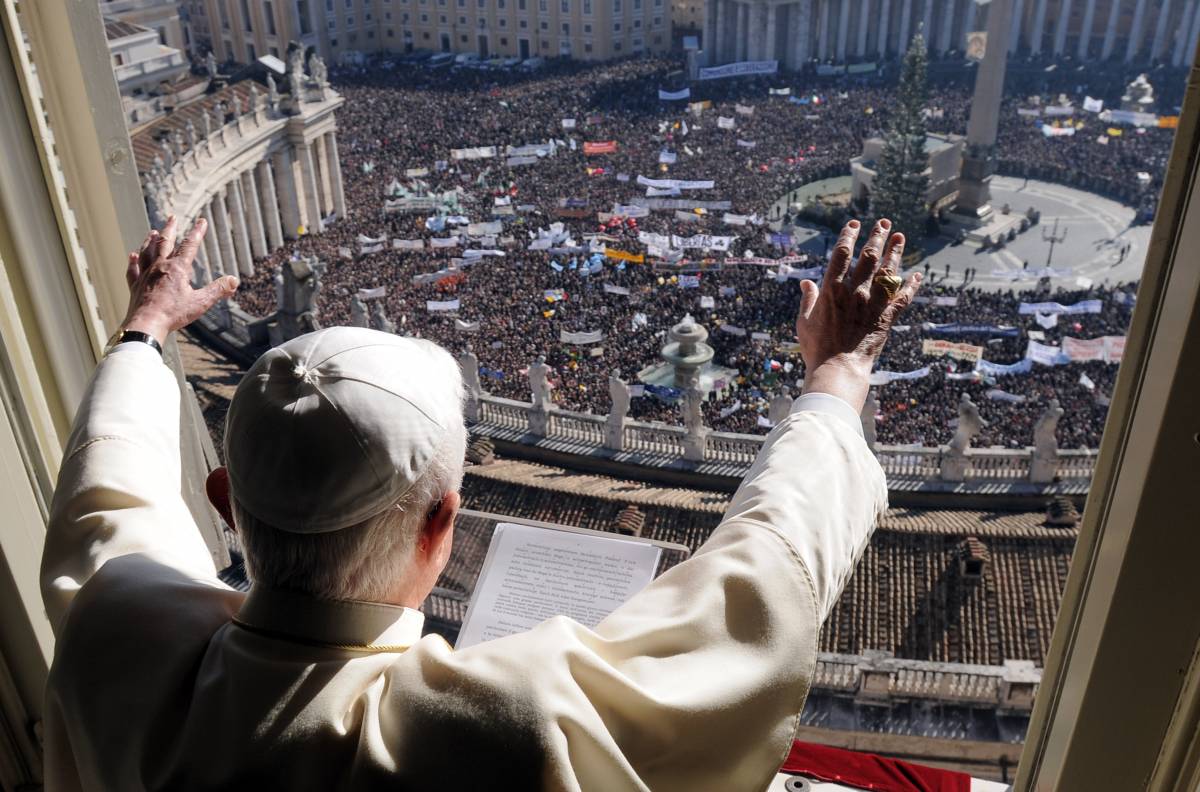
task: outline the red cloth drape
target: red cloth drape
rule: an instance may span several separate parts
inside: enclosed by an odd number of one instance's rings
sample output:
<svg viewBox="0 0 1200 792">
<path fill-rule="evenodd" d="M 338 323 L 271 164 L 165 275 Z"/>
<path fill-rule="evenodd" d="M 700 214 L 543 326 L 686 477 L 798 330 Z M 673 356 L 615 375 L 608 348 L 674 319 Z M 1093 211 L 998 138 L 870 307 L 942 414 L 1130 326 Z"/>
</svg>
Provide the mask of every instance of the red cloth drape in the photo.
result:
<svg viewBox="0 0 1200 792">
<path fill-rule="evenodd" d="M 851 751 L 795 740 L 791 751 L 780 772 L 881 792 L 970 792 L 970 778 L 967 774 L 916 765 L 867 753 Z"/>
</svg>

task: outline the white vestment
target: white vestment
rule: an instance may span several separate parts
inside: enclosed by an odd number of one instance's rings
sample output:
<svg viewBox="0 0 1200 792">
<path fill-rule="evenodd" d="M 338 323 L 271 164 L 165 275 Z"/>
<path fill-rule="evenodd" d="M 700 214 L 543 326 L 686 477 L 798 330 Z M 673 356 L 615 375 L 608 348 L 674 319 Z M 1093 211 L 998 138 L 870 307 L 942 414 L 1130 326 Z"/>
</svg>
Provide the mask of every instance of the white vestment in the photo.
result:
<svg viewBox="0 0 1200 792">
<path fill-rule="evenodd" d="M 258 588 L 246 596 L 223 585 L 180 494 L 179 392 L 171 372 L 147 345 L 127 342 L 101 362 L 76 418 L 55 494 L 43 563 L 44 600 L 58 639 L 45 705 L 46 790 L 241 789 L 464 789 L 472 786 L 524 790 L 763 790 L 787 754 L 814 672 L 819 630 L 854 567 L 887 500 L 883 471 L 863 441 L 857 412 L 831 396 L 801 396 L 791 414 L 774 428 L 716 531 L 694 557 L 667 572 L 592 630 L 559 616 L 530 631 L 455 652 L 438 636 L 421 637 L 421 613 L 381 604 L 324 601 Z M 387 648 L 378 652 L 345 648 L 366 643 Z"/>
</svg>

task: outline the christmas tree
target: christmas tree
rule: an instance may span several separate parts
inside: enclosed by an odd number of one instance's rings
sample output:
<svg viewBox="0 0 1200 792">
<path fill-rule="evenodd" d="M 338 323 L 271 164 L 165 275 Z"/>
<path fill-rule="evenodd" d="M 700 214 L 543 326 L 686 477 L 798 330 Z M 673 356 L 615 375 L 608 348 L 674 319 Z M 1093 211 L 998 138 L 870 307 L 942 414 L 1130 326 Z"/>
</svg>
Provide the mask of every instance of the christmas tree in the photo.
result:
<svg viewBox="0 0 1200 792">
<path fill-rule="evenodd" d="M 871 213 L 875 218 L 887 217 L 892 221 L 894 229 L 905 234 L 911 250 L 918 246 L 924 232 L 929 213 L 926 198 L 929 189 L 928 156 L 925 150 L 926 128 L 924 111 L 927 99 L 927 52 L 922 35 L 918 32 L 913 38 L 904 59 L 898 91 L 898 101 L 885 134 L 884 146 L 879 158 L 872 192 Z"/>
</svg>

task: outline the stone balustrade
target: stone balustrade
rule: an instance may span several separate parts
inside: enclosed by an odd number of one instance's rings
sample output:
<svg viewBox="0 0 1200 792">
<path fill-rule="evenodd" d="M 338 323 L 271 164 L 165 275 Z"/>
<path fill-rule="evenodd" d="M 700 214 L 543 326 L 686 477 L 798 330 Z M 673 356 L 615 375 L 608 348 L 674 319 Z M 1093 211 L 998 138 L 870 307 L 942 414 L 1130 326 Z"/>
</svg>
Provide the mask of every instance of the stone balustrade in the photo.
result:
<svg viewBox="0 0 1200 792">
<path fill-rule="evenodd" d="M 481 394 L 477 398 L 478 416 L 471 429 L 477 433 L 522 442 L 553 441 L 559 450 L 574 450 L 580 453 L 620 451 L 631 461 L 654 459 L 659 464 L 684 459 L 687 432 L 683 427 L 625 419 L 621 428 L 619 449 L 606 441 L 606 416 L 563 411 L 555 407 L 531 420 L 533 404 Z M 1038 484 L 1033 474 L 1034 449 L 970 448 L 965 454 L 965 481 L 978 484 L 1026 482 Z M 873 450 L 889 479 L 958 481 L 943 478 L 943 461 L 953 453 L 947 445 L 939 448 L 878 445 Z M 705 436 L 704 457 L 700 464 L 715 464 L 730 475 L 742 475 L 754 461 L 765 440 L 765 436 L 709 431 Z M 1062 450 L 1057 453 L 1057 475 L 1059 480 L 1086 483 L 1092 475 L 1097 452 L 1092 450 Z M 535 431 L 544 424 L 544 432 Z"/>
</svg>

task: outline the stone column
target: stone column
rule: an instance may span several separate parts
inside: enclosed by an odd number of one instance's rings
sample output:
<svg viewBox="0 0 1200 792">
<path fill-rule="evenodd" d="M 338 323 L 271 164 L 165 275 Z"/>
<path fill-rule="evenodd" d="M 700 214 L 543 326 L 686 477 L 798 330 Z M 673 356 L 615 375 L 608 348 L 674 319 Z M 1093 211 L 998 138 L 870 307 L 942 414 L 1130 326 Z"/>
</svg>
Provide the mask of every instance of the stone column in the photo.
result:
<svg viewBox="0 0 1200 792">
<path fill-rule="evenodd" d="M 840 0 L 840 11 L 838 25 L 837 39 L 836 62 L 843 63 L 846 61 L 849 31 L 849 23 L 850 9 L 852 0 Z"/>
<path fill-rule="evenodd" d="M 256 258 L 264 257 L 269 253 L 258 192 L 253 171 L 249 169 L 241 174 L 241 190 L 245 207 L 246 217 L 252 252 Z"/>
<path fill-rule="evenodd" d="M 1137 56 L 1140 51 L 1144 32 L 1143 28 L 1146 0 L 1138 0 L 1135 8 L 1133 22 L 1130 29 L 1130 34 L 1128 39 L 1124 61 L 1128 63 L 1132 62 Z"/>
<path fill-rule="evenodd" d="M 236 257 L 226 202 L 226 190 L 222 187 L 214 197 L 212 204 L 212 211 L 219 251 L 219 258 L 222 263 L 224 274 L 237 274 L 238 270 Z"/>
<path fill-rule="evenodd" d="M 791 8 L 791 13 L 797 17 L 796 55 L 795 56 L 797 67 L 801 66 L 811 58 L 811 33 L 814 9 L 814 0 L 800 0 L 799 4 L 794 4 Z"/>
<path fill-rule="evenodd" d="M 942 10 L 943 15 L 937 43 L 936 51 L 939 53 L 944 53 L 951 49 L 953 40 L 953 27 L 955 15 L 955 10 L 956 0 L 947 0 L 945 6 Z"/>
<path fill-rule="evenodd" d="M 936 0 L 922 0 L 923 4 L 922 33 L 928 51 L 932 52 L 935 47 L 933 25 L 933 4 Z"/>
<path fill-rule="evenodd" d="M 1047 0 L 1038 0 L 1035 14 L 1033 27 L 1030 39 L 1030 53 L 1033 55 L 1039 55 L 1042 51 L 1042 43 L 1044 35 L 1047 7 Z M 1120 0 L 1114 0 L 1114 2 L 1120 2 Z"/>
<path fill-rule="evenodd" d="M 303 205 L 306 218 L 305 226 L 308 233 L 321 233 L 323 229 L 319 198 L 318 176 L 314 161 L 311 143 L 304 142 L 296 145 L 301 172 L 301 186 L 303 194 Z"/>
<path fill-rule="evenodd" d="M 260 205 L 263 210 L 263 216 L 267 238 L 271 250 L 275 250 L 283 245 L 283 233 L 279 209 L 277 192 L 270 161 L 264 160 L 257 167 L 257 177 L 260 199 Z"/>
<path fill-rule="evenodd" d="M 340 157 L 338 152 L 336 132 L 328 132 L 326 136 L 326 149 L 328 157 L 328 164 L 331 175 L 333 206 L 340 220 L 348 216 L 344 190 L 344 186 L 342 170 L 340 163 Z"/>
<path fill-rule="evenodd" d="M 911 37 L 910 27 L 913 8 L 912 6 L 913 0 L 902 0 L 898 29 L 897 52 L 902 55 L 906 53 Z"/>
<path fill-rule="evenodd" d="M 296 177 L 292 150 L 290 146 L 286 146 L 274 155 L 274 169 L 284 237 L 288 239 L 296 239 L 300 236 L 298 230 L 302 223 L 298 183 Z"/>
<path fill-rule="evenodd" d="M 830 12 L 830 6 L 833 0 L 815 0 L 821 4 L 821 9 L 819 21 L 817 49 L 817 58 L 822 61 L 826 60 L 829 56 L 831 49 Z"/>
<path fill-rule="evenodd" d="M 240 180 L 236 177 L 227 184 L 227 197 L 234 244 L 234 248 L 239 274 L 249 276 L 254 274 L 253 258 L 247 226 L 245 204 L 243 199 Z"/>
<path fill-rule="evenodd" d="M 1060 8 L 1055 27 L 1053 47 L 1053 55 L 1057 57 L 1062 55 L 1065 45 L 1068 23 L 1069 25 L 1072 0 L 1061 0 Z"/>
<path fill-rule="evenodd" d="M 704 9 L 702 46 L 705 64 L 709 66 L 716 65 L 716 60 L 714 54 L 716 18 L 717 14 L 716 7 L 720 0 L 705 0 Z"/>
<path fill-rule="evenodd" d="M 1166 36 L 1167 26 L 1172 8 L 1172 0 L 1163 0 L 1159 10 L 1151 52 L 1151 60 L 1158 60 L 1164 56 L 1166 45 Z"/>
<path fill-rule="evenodd" d="M 891 0 L 881 0 L 881 5 L 879 18 L 880 22 L 877 51 L 880 58 L 886 58 L 889 48 L 890 16 L 890 12 Z"/>
<path fill-rule="evenodd" d="M 1122 0 L 1111 0 L 1111 3 L 1105 31 L 1101 54 L 1101 59 L 1108 59 L 1112 53 L 1115 47 L 1116 36 Z"/>
<path fill-rule="evenodd" d="M 1090 46 L 1096 8 L 1096 0 L 1086 0 L 1085 12 L 1082 24 L 1077 52 L 1077 57 L 1081 60 L 1086 60 L 1089 58 Z"/>
<path fill-rule="evenodd" d="M 791 3 L 786 7 L 787 19 L 785 33 L 785 48 L 781 55 L 782 59 L 790 70 L 799 68 L 798 50 L 799 38 L 799 3 Z"/>
<path fill-rule="evenodd" d="M 1177 67 L 1183 65 L 1185 61 L 1185 50 L 1187 42 L 1187 33 L 1197 0 L 1189 0 L 1184 7 L 1182 15 L 1176 26 L 1175 40 L 1172 57 L 1172 65 Z"/>
<path fill-rule="evenodd" d="M 1022 27 L 1022 21 L 1024 0 L 1016 0 L 1014 6 L 1013 17 L 1010 29 L 1009 54 L 1015 54 L 1019 46 Z"/>
<path fill-rule="evenodd" d="M 1192 14 L 1193 16 L 1188 41 L 1187 48 L 1184 54 L 1184 59 L 1181 65 L 1188 65 L 1196 52 L 1198 41 L 1200 41 L 1200 8 Z"/>
<path fill-rule="evenodd" d="M 977 7 L 975 0 L 966 0 L 965 11 L 962 33 L 959 39 L 962 49 L 965 53 L 967 36 L 972 32 L 975 26 L 976 9 Z"/>
<path fill-rule="evenodd" d="M 764 47 L 760 55 L 760 60 L 773 60 L 778 59 L 777 47 L 778 33 L 778 14 L 779 6 L 772 4 L 766 7 L 766 34 L 764 43 Z"/>
<path fill-rule="evenodd" d="M 861 0 L 859 19 L 857 21 L 857 31 L 856 54 L 859 57 L 863 57 L 867 54 L 868 36 L 870 26 L 871 18 L 870 10 L 871 0 Z"/>
<path fill-rule="evenodd" d="M 201 244 L 198 248 L 193 262 L 194 276 L 193 285 L 199 288 L 210 282 L 213 278 L 213 274 L 209 266 L 205 244 Z"/>
<path fill-rule="evenodd" d="M 202 214 L 209 228 L 202 244 L 206 252 L 206 260 L 211 276 L 215 278 L 224 275 L 226 271 L 222 263 L 222 258 L 219 243 L 219 234 L 214 222 L 213 204 L 211 200 L 202 210 Z"/>
<path fill-rule="evenodd" d="M 737 2 L 735 8 L 736 8 L 735 61 L 740 62 L 746 60 L 748 37 L 748 19 L 749 9 L 747 4 L 743 2 Z"/>
<path fill-rule="evenodd" d="M 318 177 L 318 185 L 320 193 L 320 204 L 323 216 L 328 215 L 334 211 L 330 170 L 326 147 L 325 136 L 321 135 L 315 139 L 315 154 Z"/>
<path fill-rule="evenodd" d="M 716 12 L 716 17 L 713 40 L 713 51 L 709 65 L 725 64 L 725 41 L 728 35 L 728 29 L 727 0 L 714 0 Z M 706 40 L 705 47 L 709 46 Z"/>
</svg>

